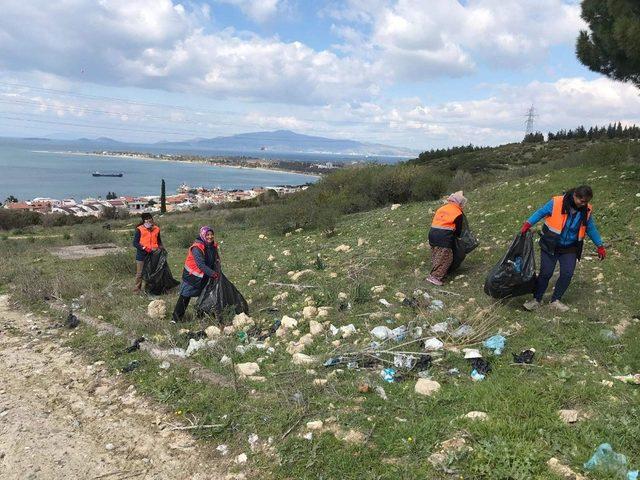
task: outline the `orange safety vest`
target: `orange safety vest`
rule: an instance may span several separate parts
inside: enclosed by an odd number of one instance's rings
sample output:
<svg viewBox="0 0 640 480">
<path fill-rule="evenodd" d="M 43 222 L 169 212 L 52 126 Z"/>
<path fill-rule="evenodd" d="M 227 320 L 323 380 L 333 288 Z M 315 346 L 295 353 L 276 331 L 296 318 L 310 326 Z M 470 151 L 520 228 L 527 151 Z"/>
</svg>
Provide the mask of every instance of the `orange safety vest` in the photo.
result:
<svg viewBox="0 0 640 480">
<path fill-rule="evenodd" d="M 447 203 L 437 210 L 434 216 L 431 227 L 446 230 L 455 231 L 456 229 L 455 221 L 457 217 L 463 213 L 461 208 L 457 204 L 451 203 Z"/>
<path fill-rule="evenodd" d="M 140 244 L 143 248 L 148 249 L 154 250 L 159 248 L 158 237 L 160 232 L 160 228 L 155 225 L 150 229 L 143 226 L 145 225 L 141 225 L 137 227 L 137 228 L 140 233 Z"/>
<path fill-rule="evenodd" d="M 204 273 L 198 266 L 196 262 L 192 252 L 193 248 L 197 248 L 201 251 L 204 256 L 205 252 L 205 244 L 198 242 L 194 242 L 189 249 L 185 262 L 184 267 L 187 272 L 192 275 L 200 278 L 204 277 Z"/>
<path fill-rule="evenodd" d="M 560 235 L 564 227 L 568 217 L 568 213 L 562 211 L 563 207 L 564 195 L 552 197 L 553 203 L 552 214 L 545 218 L 545 224 L 549 232 L 558 235 Z M 581 224 L 578 234 L 578 241 L 580 242 L 584 240 L 586 233 L 586 223 L 591 216 L 592 208 L 591 204 L 588 204 L 586 221 Z"/>
</svg>

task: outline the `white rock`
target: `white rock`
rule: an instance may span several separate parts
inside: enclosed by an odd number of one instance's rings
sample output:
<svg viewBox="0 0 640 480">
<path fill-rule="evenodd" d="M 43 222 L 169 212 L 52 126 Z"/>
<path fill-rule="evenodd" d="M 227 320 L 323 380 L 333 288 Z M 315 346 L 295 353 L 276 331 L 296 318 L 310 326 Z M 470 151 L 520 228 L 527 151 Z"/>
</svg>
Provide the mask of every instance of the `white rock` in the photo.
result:
<svg viewBox="0 0 640 480">
<path fill-rule="evenodd" d="M 109 443 L 105 445 L 105 449 L 110 451 L 114 449 L 116 447 L 111 443 Z"/>
<path fill-rule="evenodd" d="M 272 254 L 267 257 L 267 261 L 274 261 L 275 259 L 275 258 Z"/>
<path fill-rule="evenodd" d="M 348 324 L 350 325 L 342 326 L 340 327 L 340 331 L 342 335 L 342 338 L 347 338 L 353 334 L 356 333 L 356 329 L 354 325 L 352 324 Z"/>
<path fill-rule="evenodd" d="M 194 354 L 195 352 L 204 348 L 207 346 L 207 340 L 203 338 L 204 339 L 197 340 L 193 338 L 191 338 L 187 347 L 186 352 L 186 356 L 188 357 Z"/>
<path fill-rule="evenodd" d="M 332 307 L 323 306 L 318 308 L 317 316 L 321 318 L 325 318 L 329 316 L 330 310 L 331 312 Z"/>
<path fill-rule="evenodd" d="M 291 254 L 290 250 L 285 250 L 281 252 L 283 256 L 290 256 Z"/>
<path fill-rule="evenodd" d="M 257 237 L 260 239 L 264 239 L 268 238 L 263 234 L 261 234 Z"/>
<path fill-rule="evenodd" d="M 307 306 L 303 308 L 303 317 L 306 319 L 311 319 L 317 316 L 318 313 L 318 309 L 314 306 Z"/>
<path fill-rule="evenodd" d="M 387 285 L 379 285 L 371 287 L 371 292 L 375 294 L 377 294 L 381 293 L 385 290 L 386 286 Z"/>
<path fill-rule="evenodd" d="M 315 421 L 311 421 L 307 422 L 306 426 L 308 430 L 319 430 L 323 428 L 324 424 L 322 420 L 317 420 Z"/>
<path fill-rule="evenodd" d="M 258 282 L 254 279 L 251 279 L 248 283 L 248 285 L 249 287 L 254 285 Z"/>
<path fill-rule="evenodd" d="M 338 246 L 333 250 L 336 252 L 349 252 L 351 249 L 352 248 L 348 245 L 343 244 Z"/>
<path fill-rule="evenodd" d="M 395 210 L 399 208 L 402 205 L 400 204 L 392 204 L 391 206 L 391 210 Z"/>
<path fill-rule="evenodd" d="M 310 333 L 304 335 L 299 339 L 299 343 L 305 346 L 312 344 L 314 340 L 312 335 Z"/>
<path fill-rule="evenodd" d="M 364 245 L 368 242 L 363 238 L 358 238 L 357 244 L 359 247 Z"/>
<path fill-rule="evenodd" d="M 246 454 L 245 453 L 241 453 L 243 454 L 240 454 L 236 457 L 235 462 L 237 464 L 243 464 L 247 462 L 248 458 Z"/>
<path fill-rule="evenodd" d="M 486 412 L 478 411 L 472 411 L 463 416 L 465 418 L 473 420 L 477 420 L 484 421 L 488 419 L 488 415 Z"/>
<path fill-rule="evenodd" d="M 287 292 L 281 292 L 273 297 L 273 302 L 283 301 L 287 299 L 289 295 L 289 293 Z"/>
<path fill-rule="evenodd" d="M 314 360 L 311 356 L 300 353 L 294 353 L 292 356 L 292 362 L 297 365 L 308 365 L 314 363 Z"/>
<path fill-rule="evenodd" d="M 281 328 L 288 329 L 293 329 L 297 327 L 298 323 L 296 319 L 290 317 L 286 315 L 282 317 L 281 322 Z"/>
<path fill-rule="evenodd" d="M 235 329 L 238 330 L 242 330 L 247 327 L 253 326 L 254 322 L 252 318 L 247 315 L 243 312 L 242 313 L 235 315 L 232 322 Z"/>
<path fill-rule="evenodd" d="M 309 274 L 313 272 L 313 270 L 309 269 L 304 269 L 306 270 L 299 271 L 295 273 L 291 276 L 291 280 L 295 282 L 297 282 L 301 277 Z"/>
<path fill-rule="evenodd" d="M 218 338 L 222 333 L 220 328 L 216 326 L 213 325 L 208 327 L 205 330 L 205 334 L 206 334 L 208 338 L 213 339 Z"/>
<path fill-rule="evenodd" d="M 317 335 L 323 332 L 324 328 L 324 327 L 321 323 L 314 320 L 310 320 L 309 324 L 310 330 L 310 334 L 313 335 Z"/>
<path fill-rule="evenodd" d="M 227 445 L 223 444 L 221 444 L 216 447 L 216 450 L 223 456 L 227 455 L 229 450 Z"/>
<path fill-rule="evenodd" d="M 148 304 L 147 313 L 150 318 L 155 319 L 161 319 L 165 317 L 166 313 L 166 305 L 165 301 L 161 299 L 157 299 L 152 301 Z"/>
<path fill-rule="evenodd" d="M 320 379 L 314 379 L 313 384 L 316 386 L 323 386 L 327 384 L 328 380 L 326 379 L 318 378 Z"/>
<path fill-rule="evenodd" d="M 233 325 L 229 325 L 224 327 L 223 332 L 224 335 L 232 335 L 234 332 L 235 334 L 235 328 Z"/>
<path fill-rule="evenodd" d="M 348 294 L 344 292 L 339 292 L 338 295 L 338 300 L 344 301 L 348 299 Z"/>
<path fill-rule="evenodd" d="M 464 348 L 463 351 L 465 353 L 464 357 L 465 359 L 482 358 L 482 354 L 481 353 L 478 349 L 468 348 Z"/>
<path fill-rule="evenodd" d="M 386 307 L 388 308 L 392 306 L 386 299 L 383 298 L 379 300 L 379 304 L 380 303 Z"/>
<path fill-rule="evenodd" d="M 246 363 L 240 363 L 235 366 L 236 371 L 239 375 L 246 376 L 254 375 L 260 371 L 260 367 L 257 363 L 253 362 L 248 362 Z"/>
<path fill-rule="evenodd" d="M 558 413 L 559 416 L 563 422 L 569 424 L 577 422 L 579 419 L 579 412 L 576 410 L 559 410 Z"/>
<path fill-rule="evenodd" d="M 415 386 L 415 393 L 426 396 L 430 396 L 436 393 L 441 387 L 439 383 L 435 381 L 423 378 L 419 378 Z"/>
<path fill-rule="evenodd" d="M 438 339 L 434 337 L 427 339 L 424 343 L 424 347 L 426 351 L 435 351 L 440 350 L 444 348 L 444 343 Z"/>
<path fill-rule="evenodd" d="M 223 355 L 220 360 L 221 365 L 226 366 L 231 364 L 232 362 L 231 358 L 226 355 Z"/>
</svg>

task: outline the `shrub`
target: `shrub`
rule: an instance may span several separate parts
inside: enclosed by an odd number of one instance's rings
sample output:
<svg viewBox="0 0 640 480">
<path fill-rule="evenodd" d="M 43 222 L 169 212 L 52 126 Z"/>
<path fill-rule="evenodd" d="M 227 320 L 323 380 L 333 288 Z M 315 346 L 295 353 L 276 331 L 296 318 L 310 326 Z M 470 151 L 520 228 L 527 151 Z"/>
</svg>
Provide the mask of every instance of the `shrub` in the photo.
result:
<svg viewBox="0 0 640 480">
<path fill-rule="evenodd" d="M 87 226 L 80 229 L 78 231 L 75 235 L 75 237 L 80 243 L 85 244 L 96 244 L 112 242 L 114 240 L 114 236 L 112 232 L 108 230 L 98 226 Z"/>
<path fill-rule="evenodd" d="M 9 230 L 17 228 L 23 228 L 28 226 L 39 225 L 42 223 L 43 215 L 37 212 L 23 211 L 17 211 L 0 208 L 0 230 Z"/>
</svg>

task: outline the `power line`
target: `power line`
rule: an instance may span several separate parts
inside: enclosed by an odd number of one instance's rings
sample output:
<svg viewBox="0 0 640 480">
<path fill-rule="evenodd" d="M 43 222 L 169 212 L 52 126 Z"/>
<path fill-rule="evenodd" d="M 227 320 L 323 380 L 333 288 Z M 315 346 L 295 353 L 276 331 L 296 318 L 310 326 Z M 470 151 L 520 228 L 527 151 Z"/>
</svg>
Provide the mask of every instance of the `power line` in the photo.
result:
<svg viewBox="0 0 640 480">
<path fill-rule="evenodd" d="M 534 120 L 537 115 L 534 108 L 533 104 L 532 104 L 526 115 L 527 119 L 525 122 L 526 135 L 529 135 L 533 133 L 534 125 Z"/>
</svg>

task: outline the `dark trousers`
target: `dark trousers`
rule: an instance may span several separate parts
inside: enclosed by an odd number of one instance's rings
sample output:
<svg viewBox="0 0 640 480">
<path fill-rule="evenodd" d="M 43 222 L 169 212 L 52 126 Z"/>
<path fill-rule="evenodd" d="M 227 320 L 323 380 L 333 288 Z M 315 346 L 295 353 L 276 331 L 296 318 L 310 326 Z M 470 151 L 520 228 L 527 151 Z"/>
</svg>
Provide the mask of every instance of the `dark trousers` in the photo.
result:
<svg viewBox="0 0 640 480">
<path fill-rule="evenodd" d="M 175 306 L 172 316 L 172 319 L 176 322 L 180 322 L 182 321 L 187 308 L 190 301 L 191 297 L 185 296 L 180 295 Z"/>
<path fill-rule="evenodd" d="M 541 301 L 550 281 L 555 269 L 556 263 L 560 263 L 560 275 L 555 286 L 551 301 L 560 300 L 569 286 L 575 270 L 577 260 L 577 256 L 575 252 L 570 253 L 550 254 L 542 249 L 541 254 L 541 264 L 540 273 L 537 279 L 536 290 L 534 297 L 536 300 Z"/>
</svg>

